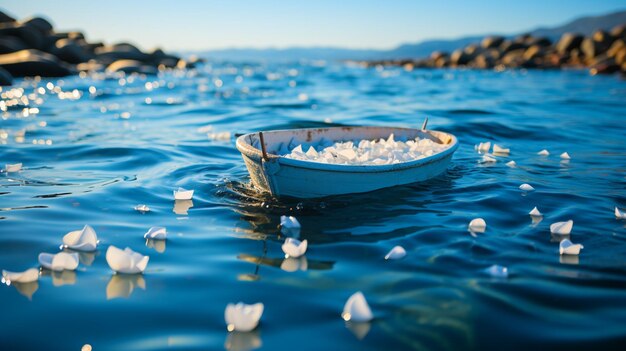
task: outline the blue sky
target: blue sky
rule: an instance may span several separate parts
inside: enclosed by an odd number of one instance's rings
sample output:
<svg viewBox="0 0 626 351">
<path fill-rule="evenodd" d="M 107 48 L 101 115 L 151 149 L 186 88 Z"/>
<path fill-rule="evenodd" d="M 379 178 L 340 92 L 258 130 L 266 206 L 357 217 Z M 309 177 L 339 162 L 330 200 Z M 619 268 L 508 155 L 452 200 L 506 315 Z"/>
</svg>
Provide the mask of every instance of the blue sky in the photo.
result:
<svg viewBox="0 0 626 351">
<path fill-rule="evenodd" d="M 596 1 L 584 0 L 556 1 L 545 0 L 505 1 L 471 1 L 467 0 L 429 1 L 390 0 L 386 1 L 324 0 L 310 1 L 194 0 L 158 0 L 146 1 L 124 0 L 93 1 L 83 0 L 26 0 L 14 1 L 0 0 L 0 8 L 19 18 L 39 14 L 47 16 L 57 28 L 63 30 L 80 29 L 86 33 L 89 40 L 110 42 L 129 41 L 147 49 L 159 46 L 172 50 L 250 47 L 328 46 L 355 48 L 391 48 L 403 43 L 439 38 L 453 38 L 468 35 L 490 33 L 515 33 L 541 26 L 558 25 L 581 16 L 602 14 L 626 8 L 626 2 L 609 0 Z"/>
</svg>

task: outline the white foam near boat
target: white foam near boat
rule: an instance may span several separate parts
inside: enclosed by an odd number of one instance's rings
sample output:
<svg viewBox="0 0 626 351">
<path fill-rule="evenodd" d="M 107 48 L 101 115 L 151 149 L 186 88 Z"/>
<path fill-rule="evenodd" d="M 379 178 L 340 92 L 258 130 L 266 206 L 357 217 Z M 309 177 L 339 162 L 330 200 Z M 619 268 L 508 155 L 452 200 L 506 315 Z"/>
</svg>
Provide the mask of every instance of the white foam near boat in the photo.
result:
<svg viewBox="0 0 626 351">
<path fill-rule="evenodd" d="M 268 131 L 261 133 L 252 133 L 241 136 L 237 139 L 236 146 L 241 153 L 254 185 L 258 188 L 275 196 L 288 196 L 300 198 L 312 198 L 351 193 L 361 193 L 389 187 L 428 180 L 444 172 L 447 168 L 458 145 L 456 137 L 451 134 L 437 131 L 405 128 L 383 127 L 334 127 Z M 319 162 L 283 157 L 298 146 L 304 150 L 334 143 L 354 141 L 356 145 L 363 140 L 371 141 L 389 138 L 393 133 L 395 140 L 428 139 L 440 145 L 446 146 L 443 150 L 430 156 L 404 162 L 384 164 L 340 164 Z"/>
</svg>

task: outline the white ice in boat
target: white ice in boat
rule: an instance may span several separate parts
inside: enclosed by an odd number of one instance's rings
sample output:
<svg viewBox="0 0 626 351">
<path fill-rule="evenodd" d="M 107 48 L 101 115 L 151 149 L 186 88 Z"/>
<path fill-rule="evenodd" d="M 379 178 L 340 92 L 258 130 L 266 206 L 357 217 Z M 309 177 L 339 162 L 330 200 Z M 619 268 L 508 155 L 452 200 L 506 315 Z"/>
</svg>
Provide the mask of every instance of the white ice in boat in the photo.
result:
<svg viewBox="0 0 626 351">
<path fill-rule="evenodd" d="M 6 164 L 5 167 L 5 171 L 8 173 L 21 171 L 23 163 L 17 163 L 15 164 Z"/>
<path fill-rule="evenodd" d="M 174 196 L 175 200 L 191 200 L 193 196 L 194 192 L 194 190 L 188 190 L 181 187 L 178 188 L 178 189 L 174 191 Z"/>
<path fill-rule="evenodd" d="M 622 211 L 617 207 L 615 207 L 615 211 L 614 212 L 616 219 L 626 219 L 626 212 Z"/>
<path fill-rule="evenodd" d="M 141 204 L 136 206 L 133 208 L 137 211 L 145 213 L 150 211 L 150 209 L 147 205 L 143 204 Z"/>
<path fill-rule="evenodd" d="M 539 211 L 537 207 L 535 206 L 529 213 L 530 216 L 536 217 L 543 216 L 543 214 Z"/>
<path fill-rule="evenodd" d="M 22 272 L 14 272 L 3 270 L 2 275 L 4 282 L 8 284 L 15 283 L 28 283 L 37 281 L 39 277 L 39 269 L 35 268 L 32 268 Z"/>
<path fill-rule="evenodd" d="M 470 222 L 468 226 L 468 230 L 471 232 L 478 233 L 484 233 L 487 225 L 485 220 L 482 218 L 475 218 Z"/>
<path fill-rule="evenodd" d="M 570 234 L 574 224 L 573 220 L 569 220 L 567 221 L 561 222 L 557 222 L 550 225 L 550 232 L 553 234 L 565 235 L 569 235 Z"/>
<path fill-rule="evenodd" d="M 428 157 L 446 150 L 450 145 L 438 143 L 428 138 L 420 138 L 404 141 L 396 141 L 392 133 L 387 139 L 369 140 L 335 142 L 328 143 L 321 141 L 316 145 L 297 145 L 293 147 L 288 146 L 289 151 L 278 151 L 286 158 L 331 164 L 352 165 L 386 165 L 412 161 Z"/>
<path fill-rule="evenodd" d="M 394 246 L 385 256 L 385 260 L 395 260 L 400 259 L 406 256 L 406 250 L 401 246 Z"/>
<path fill-rule="evenodd" d="M 481 163 L 493 163 L 497 162 L 496 158 L 493 157 L 489 155 L 486 154 L 482 156 Z"/>
<path fill-rule="evenodd" d="M 525 183 L 519 186 L 519 188 L 520 190 L 525 191 L 533 191 L 536 189 L 529 184 Z"/>
<path fill-rule="evenodd" d="M 477 145 L 475 145 L 475 150 L 479 152 L 483 152 L 485 153 L 489 152 L 489 151 L 491 147 L 491 142 L 482 142 Z"/>
<path fill-rule="evenodd" d="M 167 231 L 165 227 L 151 227 L 144 235 L 145 240 L 146 239 L 159 240 L 165 240 L 167 237 Z"/>
<path fill-rule="evenodd" d="M 227 330 L 230 331 L 249 332 L 256 328 L 262 316 L 264 309 L 264 303 L 258 303 L 250 305 L 240 302 L 236 304 L 229 303 L 225 310 L 225 321 L 227 325 Z"/>
<path fill-rule="evenodd" d="M 512 160 L 508 162 L 507 161 L 506 166 L 513 168 L 517 166 L 516 162 L 513 160 Z"/>
<path fill-rule="evenodd" d="M 146 269 L 149 260 L 149 256 L 145 256 L 135 252 L 128 247 L 122 250 L 112 245 L 107 249 L 106 256 L 107 262 L 111 269 L 118 273 L 132 274 L 141 273 Z"/>
<path fill-rule="evenodd" d="M 358 291 L 351 296 L 347 301 L 344 306 L 342 317 L 345 321 L 362 322 L 367 322 L 373 320 L 373 315 L 371 310 L 362 292 Z"/>
<path fill-rule="evenodd" d="M 560 255 L 579 255 L 580 251 L 580 250 L 584 248 L 584 246 L 580 244 L 576 244 L 572 243 L 569 239 L 564 239 L 560 242 L 559 247 L 559 251 Z"/>
<path fill-rule="evenodd" d="M 571 159 L 570 155 L 567 152 L 563 152 L 560 156 L 561 159 L 567 160 Z"/>
<path fill-rule="evenodd" d="M 282 249 L 285 254 L 285 257 L 290 257 L 297 258 L 305 254 L 308 244 L 307 240 L 300 241 L 294 238 L 286 238 L 286 239 L 282 246 Z"/>
<path fill-rule="evenodd" d="M 291 216 L 286 216 L 284 215 L 280 217 L 280 225 L 281 231 L 282 233 L 287 235 L 289 234 L 293 234 L 298 235 L 301 228 L 301 226 L 299 222 L 295 217 Z"/>
<path fill-rule="evenodd" d="M 542 150 L 536 154 L 543 156 L 547 156 L 549 155 L 549 151 L 545 149 Z"/>
<path fill-rule="evenodd" d="M 280 266 L 280 268 L 284 271 L 290 272 L 294 272 L 298 270 L 303 271 L 308 271 L 308 261 L 305 255 L 298 258 L 288 257 L 283 260 Z"/>
<path fill-rule="evenodd" d="M 484 270 L 486 273 L 491 276 L 495 278 L 507 278 L 509 273 L 508 268 L 503 266 L 497 265 L 493 265 Z"/>
<path fill-rule="evenodd" d="M 493 153 L 495 154 L 506 155 L 510 154 L 510 149 L 508 148 L 504 148 L 496 144 L 494 144 L 493 149 Z"/>
<path fill-rule="evenodd" d="M 80 230 L 78 230 L 67 233 L 63 238 L 63 242 L 64 246 L 70 249 L 78 251 L 87 251 L 87 252 L 96 250 L 98 242 L 97 236 L 95 231 L 90 225 L 86 225 Z"/>
<path fill-rule="evenodd" d="M 78 253 L 71 253 L 61 252 L 56 254 L 45 253 L 41 253 L 38 258 L 38 260 L 41 266 L 47 269 L 55 271 L 71 270 L 75 270 L 78 266 L 79 262 L 79 257 Z"/>
</svg>

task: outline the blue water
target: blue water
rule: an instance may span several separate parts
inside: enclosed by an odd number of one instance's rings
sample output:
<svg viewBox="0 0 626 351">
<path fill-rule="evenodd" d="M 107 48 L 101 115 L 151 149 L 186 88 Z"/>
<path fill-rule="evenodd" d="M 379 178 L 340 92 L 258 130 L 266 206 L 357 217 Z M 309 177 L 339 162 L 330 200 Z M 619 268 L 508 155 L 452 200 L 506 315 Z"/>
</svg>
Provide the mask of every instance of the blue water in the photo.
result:
<svg viewBox="0 0 626 351">
<path fill-rule="evenodd" d="M 18 82 L 33 109 L 27 117 L 22 105 L 10 106 L 20 93 L 3 87 L 4 112 L 0 121 L 0 164 L 24 162 L 20 173 L 0 174 L 0 268 L 17 271 L 37 266 L 39 252 L 57 252 L 63 235 L 90 223 L 102 241 L 96 254 L 83 254 L 77 273 L 52 274 L 44 270 L 37 284 L 0 286 L 0 350 L 78 350 L 87 343 L 95 350 L 166 350 L 191 349 L 340 350 L 577 349 L 623 349 L 626 342 L 626 222 L 615 219 L 613 206 L 626 207 L 626 82 L 615 76 L 592 77 L 583 71 L 504 71 L 369 69 L 330 63 L 281 65 L 244 64 L 209 64 L 196 71 L 168 73 L 161 76 L 108 79 L 98 75 L 49 80 Z M 461 144 L 447 173 L 431 181 L 367 193 L 314 200 L 274 199 L 252 190 L 246 168 L 234 145 L 234 135 L 261 130 L 342 125 L 420 126 L 425 115 L 430 117 L 429 127 L 456 134 Z M 308 239 L 307 271 L 282 271 L 283 255 L 277 226 L 281 214 L 295 215 L 302 224 L 302 238 Z M 226 304 L 239 301 L 266 304 L 259 329 L 247 334 L 227 333 L 223 315 Z M 116 276 L 103 257 L 108 246 L 129 247 L 151 257 L 144 276 Z M 347 325 L 340 317 L 344 302 L 354 292 L 363 291 L 376 317 L 370 324 Z M 549 224 L 573 218 L 572 241 L 585 245 L 579 257 L 559 257 L 558 238 L 550 237 Z M 487 140 L 511 148 L 511 155 L 492 165 L 482 165 L 473 145 Z M 151 226 L 166 226 L 170 236 L 165 244 L 146 243 L 142 234 Z M 196 189 L 192 202 L 175 207 L 171 191 L 179 186 Z M 469 220 L 482 216 L 487 222 L 487 231 L 474 237 L 466 230 Z M 509 267 L 509 279 L 490 278 L 483 270 L 494 264 Z M 384 261 L 384 254 L 395 245 L 406 247 L 407 257 L 398 261 Z M 541 222 L 533 223 L 528 213 L 536 205 L 545 214 Z M 207 133 L 230 132 L 231 139 L 209 138 Z M 153 210 L 143 215 L 132 208 L 145 203 Z M 537 189 L 526 194 L 517 188 L 525 182 Z M 563 163 L 558 155 L 566 150 L 573 158 Z M 535 154 L 546 147 L 552 153 L 547 158 Z M 504 166 L 508 160 L 516 160 L 518 168 Z"/>
</svg>

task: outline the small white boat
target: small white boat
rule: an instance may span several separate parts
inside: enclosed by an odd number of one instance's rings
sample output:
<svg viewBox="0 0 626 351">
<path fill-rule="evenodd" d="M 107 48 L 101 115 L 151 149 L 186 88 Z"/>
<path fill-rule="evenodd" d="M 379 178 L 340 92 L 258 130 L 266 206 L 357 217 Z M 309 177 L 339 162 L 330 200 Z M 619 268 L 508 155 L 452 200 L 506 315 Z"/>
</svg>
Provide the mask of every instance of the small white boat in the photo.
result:
<svg viewBox="0 0 626 351">
<path fill-rule="evenodd" d="M 361 193 L 389 187 L 428 180 L 444 172 L 447 168 L 458 145 L 457 138 L 451 134 L 433 130 L 387 127 L 365 127 L 347 127 L 315 128 L 267 131 L 242 135 L 236 140 L 236 147 L 241 153 L 254 185 L 261 190 L 266 191 L 277 197 L 288 196 L 299 198 L 312 198 L 351 193 Z M 397 140 L 404 139 L 427 138 L 437 143 L 450 146 L 442 151 L 431 156 L 407 162 L 379 165 L 353 165 L 333 164 L 300 160 L 281 156 L 278 151 L 285 145 L 312 145 L 319 144 L 321 140 L 336 142 L 353 140 L 376 140 L 382 138 L 387 139 L 392 133 Z"/>
</svg>

